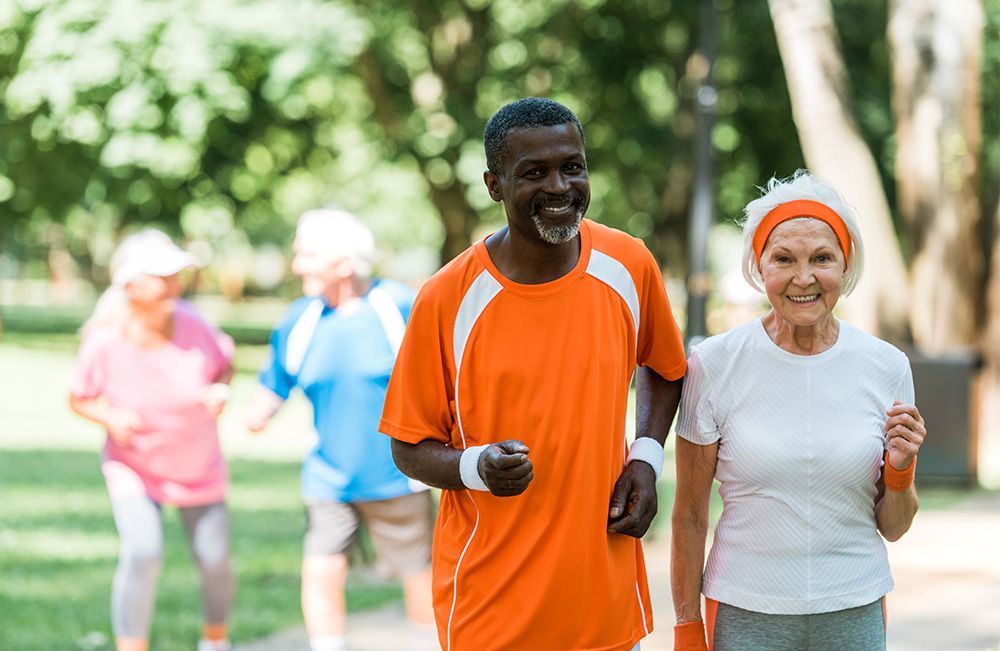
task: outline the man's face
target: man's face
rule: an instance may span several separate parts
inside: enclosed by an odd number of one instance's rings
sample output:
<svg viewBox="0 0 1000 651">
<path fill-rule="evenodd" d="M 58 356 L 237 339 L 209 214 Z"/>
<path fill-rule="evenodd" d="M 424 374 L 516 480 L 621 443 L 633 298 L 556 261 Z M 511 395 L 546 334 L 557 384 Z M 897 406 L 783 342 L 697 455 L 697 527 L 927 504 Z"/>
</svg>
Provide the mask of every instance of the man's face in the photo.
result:
<svg viewBox="0 0 1000 651">
<path fill-rule="evenodd" d="M 350 263 L 344 258 L 336 259 L 316 243 L 297 238 L 293 245 L 294 254 L 291 267 L 293 272 L 301 278 L 303 283 L 303 294 L 309 296 L 317 296 L 323 294 L 329 289 L 351 273 Z"/>
<path fill-rule="evenodd" d="M 518 129 L 509 132 L 506 137 L 506 154 L 499 174 L 484 172 L 484 179 L 492 199 L 503 202 L 510 228 L 525 237 L 553 244 L 559 244 L 575 239 L 579 229 L 579 224 L 589 205 L 590 187 L 583 142 L 574 124 L 567 123 L 561 125 Z"/>
</svg>

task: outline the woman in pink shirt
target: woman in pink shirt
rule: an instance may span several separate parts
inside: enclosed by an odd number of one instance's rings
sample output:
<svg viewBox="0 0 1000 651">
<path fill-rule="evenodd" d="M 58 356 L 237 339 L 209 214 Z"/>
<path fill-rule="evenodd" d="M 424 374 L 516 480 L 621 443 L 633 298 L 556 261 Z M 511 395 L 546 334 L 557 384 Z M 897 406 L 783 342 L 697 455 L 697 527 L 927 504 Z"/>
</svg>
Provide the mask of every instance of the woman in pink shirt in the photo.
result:
<svg viewBox="0 0 1000 651">
<path fill-rule="evenodd" d="M 121 541 L 119 560 L 112 588 L 112 623 L 118 651 L 146 651 L 163 546 L 161 508 L 164 503 L 178 508 L 201 576 L 205 624 L 199 651 L 228 651 L 226 623 L 233 597 L 234 581 L 229 559 L 228 516 L 224 501 L 228 473 L 220 451 L 216 422 L 228 396 L 233 340 L 205 322 L 191 305 L 181 300 L 178 273 L 194 265 L 194 259 L 158 230 L 144 230 L 125 239 L 112 258 L 112 283 L 85 326 L 70 398 L 71 409 L 106 428 L 107 436 L 101 463 Z"/>
</svg>

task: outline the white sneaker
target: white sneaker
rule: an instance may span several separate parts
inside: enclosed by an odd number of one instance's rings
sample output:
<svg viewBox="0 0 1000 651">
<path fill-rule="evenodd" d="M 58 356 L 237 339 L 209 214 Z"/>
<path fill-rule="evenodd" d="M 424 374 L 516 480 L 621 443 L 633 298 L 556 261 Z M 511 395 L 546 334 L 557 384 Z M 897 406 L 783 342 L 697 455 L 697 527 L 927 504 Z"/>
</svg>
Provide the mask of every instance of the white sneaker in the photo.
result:
<svg viewBox="0 0 1000 651">
<path fill-rule="evenodd" d="M 233 648 L 231 644 L 228 640 L 214 641 L 203 639 L 198 642 L 197 651 L 232 651 Z"/>
</svg>

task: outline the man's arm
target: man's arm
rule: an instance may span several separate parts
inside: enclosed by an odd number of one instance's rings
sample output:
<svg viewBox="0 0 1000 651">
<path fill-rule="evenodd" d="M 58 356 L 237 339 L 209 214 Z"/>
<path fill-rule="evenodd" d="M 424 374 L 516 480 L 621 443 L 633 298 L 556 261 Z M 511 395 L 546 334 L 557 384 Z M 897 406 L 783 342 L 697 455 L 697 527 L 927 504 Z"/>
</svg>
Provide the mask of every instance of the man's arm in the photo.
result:
<svg viewBox="0 0 1000 651">
<path fill-rule="evenodd" d="M 653 467 L 644 461 L 634 460 L 629 462 L 616 483 L 611 500 L 608 531 L 639 537 L 644 535 L 657 511 L 656 478 L 657 474 Z M 679 405 L 683 378 L 673 381 L 667 380 L 649 368 L 638 367 L 636 377 L 636 440 L 645 437 L 653 439 L 662 448 Z"/>
<path fill-rule="evenodd" d="M 654 371 L 645 367 L 638 367 L 636 378 L 636 438 L 647 436 L 664 445 L 680 402 L 683 378 L 674 381 L 666 380 Z"/>
<path fill-rule="evenodd" d="M 263 431 L 269 422 L 277 413 L 284 403 L 284 399 L 266 387 L 259 386 L 255 398 L 246 418 L 245 425 L 251 432 L 258 433 Z"/>
<path fill-rule="evenodd" d="M 429 439 L 413 444 L 393 439 L 392 444 L 393 459 L 401 472 L 412 478 L 434 487 L 451 490 L 461 490 L 467 488 L 461 477 L 460 464 L 464 450 L 453 448 L 435 440 Z M 486 446 L 479 455 L 477 465 L 478 473 L 492 494 L 501 497 L 515 496 L 523 493 L 533 478 L 533 465 L 528 456 L 529 450 L 522 441 L 506 440 Z"/>
</svg>

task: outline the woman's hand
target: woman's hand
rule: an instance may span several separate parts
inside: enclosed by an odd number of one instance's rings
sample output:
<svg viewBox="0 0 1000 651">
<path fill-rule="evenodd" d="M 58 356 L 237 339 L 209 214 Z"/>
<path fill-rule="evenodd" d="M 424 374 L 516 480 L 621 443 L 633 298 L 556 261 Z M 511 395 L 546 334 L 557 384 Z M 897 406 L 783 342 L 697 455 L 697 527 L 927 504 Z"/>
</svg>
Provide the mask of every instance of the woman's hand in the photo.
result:
<svg viewBox="0 0 1000 651">
<path fill-rule="evenodd" d="M 905 470 L 913 461 L 926 435 L 924 421 L 915 405 L 903 404 L 896 400 L 887 412 L 887 418 L 884 428 L 886 432 L 886 446 L 889 462 L 896 470 Z"/>
<path fill-rule="evenodd" d="M 229 385 L 224 383 L 214 383 L 206 388 L 201 400 L 203 405 L 213 419 L 218 418 L 223 410 L 230 396 L 231 390 Z"/>
<path fill-rule="evenodd" d="M 104 423 L 108 433 L 113 442 L 120 446 L 124 446 L 128 445 L 132 437 L 142 425 L 142 420 L 138 413 L 125 409 L 109 409 L 104 419 Z"/>
</svg>

